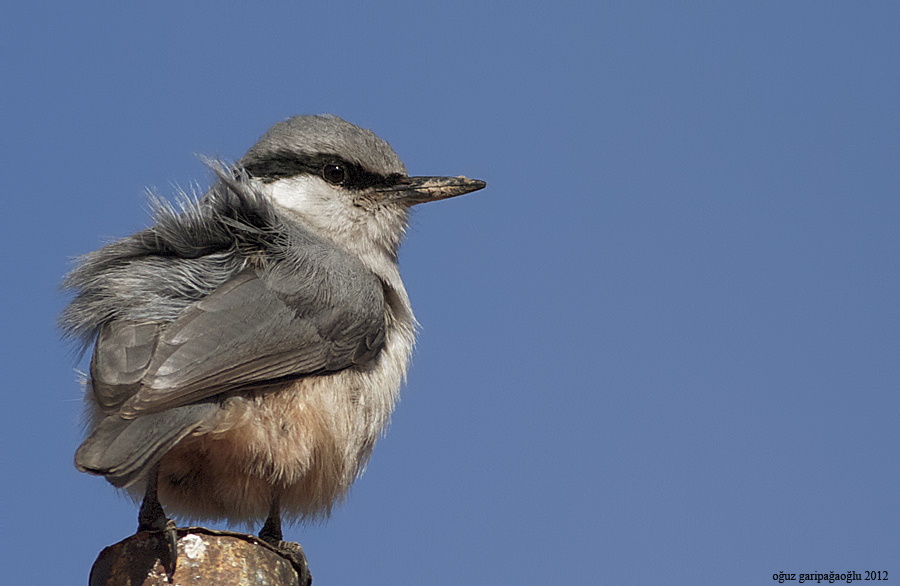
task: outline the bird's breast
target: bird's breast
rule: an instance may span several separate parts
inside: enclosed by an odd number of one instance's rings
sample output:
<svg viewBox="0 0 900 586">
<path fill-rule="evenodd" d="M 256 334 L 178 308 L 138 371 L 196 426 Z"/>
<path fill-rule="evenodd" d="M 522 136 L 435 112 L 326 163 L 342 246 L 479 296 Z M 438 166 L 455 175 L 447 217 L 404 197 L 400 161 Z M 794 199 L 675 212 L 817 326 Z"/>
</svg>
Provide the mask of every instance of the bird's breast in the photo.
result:
<svg viewBox="0 0 900 586">
<path fill-rule="evenodd" d="M 238 392 L 224 400 L 217 414 L 173 448 L 160 462 L 160 498 L 174 513 L 191 518 L 222 518 L 240 522 L 265 518 L 274 492 L 280 491 L 283 511 L 288 517 L 311 518 L 327 516 L 334 504 L 340 502 L 368 459 L 376 442 L 389 420 L 405 375 L 413 344 L 413 322 L 389 310 L 387 318 L 388 328 L 384 349 L 369 363 L 331 374 L 304 378 L 274 386 Z"/>
</svg>

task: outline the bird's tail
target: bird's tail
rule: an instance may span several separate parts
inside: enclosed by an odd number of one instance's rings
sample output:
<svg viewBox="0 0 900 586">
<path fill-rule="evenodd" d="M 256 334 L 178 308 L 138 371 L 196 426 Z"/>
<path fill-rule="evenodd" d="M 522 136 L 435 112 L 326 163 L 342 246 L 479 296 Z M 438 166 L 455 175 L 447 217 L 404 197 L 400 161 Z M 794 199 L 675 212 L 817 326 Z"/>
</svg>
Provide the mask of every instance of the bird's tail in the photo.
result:
<svg viewBox="0 0 900 586">
<path fill-rule="evenodd" d="M 75 466 L 82 471 L 105 476 L 110 483 L 119 488 L 126 487 L 144 476 L 151 467 L 160 460 L 165 453 L 196 428 L 218 408 L 215 403 L 201 403 L 181 406 L 158 413 L 152 413 L 128 420 L 115 413 L 105 418 L 84 441 L 75 454 Z"/>
</svg>

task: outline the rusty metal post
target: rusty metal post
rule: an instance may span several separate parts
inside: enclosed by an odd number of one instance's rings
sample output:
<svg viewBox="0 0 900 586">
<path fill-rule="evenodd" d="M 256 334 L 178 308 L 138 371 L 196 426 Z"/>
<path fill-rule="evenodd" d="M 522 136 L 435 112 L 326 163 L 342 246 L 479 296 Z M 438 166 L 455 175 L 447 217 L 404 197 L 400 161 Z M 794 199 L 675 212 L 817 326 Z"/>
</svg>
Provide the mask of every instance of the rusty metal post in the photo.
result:
<svg viewBox="0 0 900 586">
<path fill-rule="evenodd" d="M 269 544 L 252 535 L 226 531 L 216 531 L 200 527 L 178 528 L 178 560 L 173 572 L 167 566 L 169 556 L 165 538 L 162 531 L 143 531 L 104 549 L 99 555 L 92 568 L 89 581 L 89 586 L 159 586 L 176 583 L 185 586 L 234 586 L 250 584 L 264 586 L 309 586 L 311 579 L 301 580 L 301 572 L 309 577 L 308 569 L 298 567 L 291 560 Z"/>
</svg>

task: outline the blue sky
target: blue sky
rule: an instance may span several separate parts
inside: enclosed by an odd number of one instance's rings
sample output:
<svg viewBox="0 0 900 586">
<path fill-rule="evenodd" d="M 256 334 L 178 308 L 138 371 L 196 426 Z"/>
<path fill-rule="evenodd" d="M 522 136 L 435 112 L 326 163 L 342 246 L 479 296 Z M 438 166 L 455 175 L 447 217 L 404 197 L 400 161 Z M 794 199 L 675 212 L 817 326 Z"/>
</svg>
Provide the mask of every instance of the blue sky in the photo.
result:
<svg viewBox="0 0 900 586">
<path fill-rule="evenodd" d="M 408 383 L 390 429 L 346 503 L 327 524 L 287 530 L 306 549 L 317 584 L 764 584 L 777 572 L 899 571 L 898 490 L 900 181 L 900 40 L 896 2 L 821 2 L 405 3 L 281 3 L 15 3 L 0 24 L 0 154 L 5 177 L 3 357 L 5 372 L 0 541 L 8 583 L 83 584 L 99 551 L 134 531 L 137 508 L 98 478 L 76 473 L 71 458 L 80 439 L 81 404 L 73 348 L 61 342 L 53 321 L 67 300 L 56 288 L 75 256 L 148 225 L 147 187 L 171 197 L 175 185 L 207 184 L 209 176 L 196 154 L 236 159 L 275 121 L 300 113 L 332 113 L 372 130 L 393 145 L 413 175 L 463 174 L 488 181 L 485 191 L 415 209 L 400 265 L 422 328 Z"/>
</svg>

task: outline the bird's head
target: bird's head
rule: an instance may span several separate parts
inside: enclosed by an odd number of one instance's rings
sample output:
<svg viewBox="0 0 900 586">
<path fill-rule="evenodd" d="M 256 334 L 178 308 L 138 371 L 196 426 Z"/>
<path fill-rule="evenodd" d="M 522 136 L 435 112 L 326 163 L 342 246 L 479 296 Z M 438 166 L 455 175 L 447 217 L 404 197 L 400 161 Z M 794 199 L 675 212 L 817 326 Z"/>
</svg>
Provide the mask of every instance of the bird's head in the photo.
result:
<svg viewBox="0 0 900 586">
<path fill-rule="evenodd" d="M 485 182 L 461 177 L 410 177 L 393 149 L 373 133 L 333 116 L 296 116 L 275 125 L 238 161 L 238 165 L 279 210 L 341 246 L 361 255 L 383 253 L 394 259 L 407 222 L 409 208 L 415 204 L 449 198 L 484 188 Z"/>
</svg>

